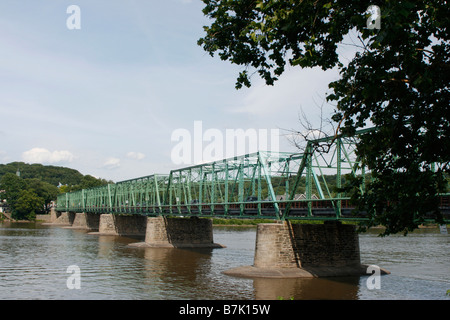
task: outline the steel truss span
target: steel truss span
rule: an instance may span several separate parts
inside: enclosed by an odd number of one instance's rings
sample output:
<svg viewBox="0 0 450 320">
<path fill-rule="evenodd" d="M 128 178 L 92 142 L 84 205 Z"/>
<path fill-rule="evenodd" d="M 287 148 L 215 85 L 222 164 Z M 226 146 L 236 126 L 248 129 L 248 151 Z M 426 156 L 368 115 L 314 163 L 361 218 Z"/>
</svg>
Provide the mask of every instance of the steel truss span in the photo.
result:
<svg viewBox="0 0 450 320">
<path fill-rule="evenodd" d="M 357 135 L 351 138 L 343 136 L 327 137 L 308 141 L 302 153 L 271 152 L 263 151 L 174 170 L 167 174 L 156 174 L 89 189 L 85 189 L 59 195 L 57 201 L 57 211 L 154 215 L 237 218 L 258 218 L 282 220 L 328 220 L 366 220 L 364 212 L 356 213 L 350 202 L 350 196 L 339 190 L 350 176 L 362 178 L 359 190 L 364 193 L 366 184 L 371 178 L 370 173 L 360 162 L 355 152 L 355 143 L 358 136 L 372 129 L 360 130 Z M 450 194 L 441 195 L 441 207 L 446 216 L 450 210 Z"/>
</svg>

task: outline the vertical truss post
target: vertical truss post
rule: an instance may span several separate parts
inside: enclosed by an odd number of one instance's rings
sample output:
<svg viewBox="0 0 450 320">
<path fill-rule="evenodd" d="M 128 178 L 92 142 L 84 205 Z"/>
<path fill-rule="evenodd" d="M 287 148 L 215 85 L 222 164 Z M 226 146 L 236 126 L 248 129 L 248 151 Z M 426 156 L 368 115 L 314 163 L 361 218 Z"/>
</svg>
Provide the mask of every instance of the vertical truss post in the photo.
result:
<svg viewBox="0 0 450 320">
<path fill-rule="evenodd" d="M 200 176 L 199 185 L 199 190 L 198 203 L 198 207 L 199 215 L 203 214 L 202 213 L 203 194 L 203 187 L 204 177 L 203 170 L 203 166 L 200 167 L 200 171 L 199 176 Z"/>
<path fill-rule="evenodd" d="M 171 171 L 169 175 L 168 183 L 167 185 L 165 199 L 164 203 L 167 207 L 168 204 L 171 212 L 171 204 L 170 206 L 171 200 L 171 190 L 172 186 L 173 172 Z M 162 210 L 160 213 L 161 214 L 163 214 Z"/>
<path fill-rule="evenodd" d="M 342 165 L 342 158 L 341 154 L 342 142 L 341 137 L 336 140 L 337 161 L 337 172 L 336 177 L 337 181 L 336 182 L 336 186 L 338 190 L 342 187 L 341 173 Z M 341 214 L 341 207 L 342 203 L 341 200 L 337 200 L 336 213 L 336 218 L 340 218 Z M 342 195 L 340 191 L 337 194 L 337 198 L 340 199 Z"/>
<path fill-rule="evenodd" d="M 191 212 L 192 196 L 191 189 L 192 185 L 191 183 L 192 175 L 192 171 L 190 168 L 187 173 L 187 178 L 184 179 L 186 179 L 187 189 L 187 209 L 190 215 Z"/>
<path fill-rule="evenodd" d="M 160 191 L 158 187 L 158 185 L 159 181 L 158 181 L 156 176 L 154 176 L 153 181 L 154 181 L 154 185 L 153 192 L 155 195 L 156 205 L 158 206 L 159 210 L 159 212 L 162 212 L 162 210 L 160 196 Z M 152 207 L 154 208 L 154 203 L 152 203 L 153 205 Z M 154 209 L 153 211 L 153 213 L 156 213 Z"/>
<path fill-rule="evenodd" d="M 225 183 L 224 190 L 224 214 L 227 215 L 228 215 L 229 211 L 229 170 L 228 162 L 225 162 L 225 178 L 224 185 Z"/>
<path fill-rule="evenodd" d="M 85 210 L 85 191 L 83 188 L 81 191 L 81 209 L 83 213 Z"/>
<path fill-rule="evenodd" d="M 261 204 L 262 198 L 262 191 L 261 178 L 261 174 L 262 166 L 260 165 L 257 166 L 258 174 L 258 199 L 257 197 L 258 203 L 258 215 L 262 216 L 262 202 Z"/>
<path fill-rule="evenodd" d="M 108 195 L 108 208 L 111 213 L 112 210 L 112 205 L 111 190 L 111 185 L 109 184 L 107 185 Z"/>
<path fill-rule="evenodd" d="M 244 172 L 243 174 L 244 166 L 242 162 L 239 166 L 238 173 L 238 199 L 240 210 L 240 215 L 242 216 L 244 213 L 244 202 L 243 204 L 244 198 Z"/>
<path fill-rule="evenodd" d="M 216 176 L 215 167 L 215 163 L 212 164 L 211 180 L 211 184 L 210 199 L 210 209 L 211 213 L 214 213 L 214 211 L 216 200 L 215 187 L 216 189 Z"/>
<path fill-rule="evenodd" d="M 259 151 L 258 156 L 258 160 L 263 170 L 266 181 L 268 185 L 268 189 L 270 198 L 272 199 L 275 212 L 276 216 L 278 220 L 283 219 L 280 214 L 279 205 L 278 205 L 275 193 L 273 189 L 272 181 L 271 180 L 271 176 L 266 164 L 267 155 L 263 158 L 262 156 L 261 158 L 261 154 Z"/>
<path fill-rule="evenodd" d="M 312 147 L 311 142 L 308 141 L 306 146 L 305 151 L 302 157 L 302 160 L 298 168 L 294 184 L 289 195 L 288 201 L 286 205 L 285 211 L 282 217 L 282 220 L 285 220 L 289 215 L 290 209 L 292 205 L 292 202 L 291 202 L 294 198 L 297 190 L 300 183 L 301 177 L 306 166 L 307 162 L 308 155 L 311 155 L 312 151 Z"/>
<path fill-rule="evenodd" d="M 306 155 L 307 158 L 306 163 L 306 191 L 305 189 L 306 194 L 306 198 L 308 201 L 307 203 L 308 217 L 312 217 L 312 201 L 311 203 L 312 197 L 312 158 L 310 154 Z"/>
<path fill-rule="evenodd" d="M 173 191 L 175 191 L 175 201 L 177 208 L 178 213 L 181 214 L 181 206 L 180 206 L 182 198 L 181 194 L 182 194 L 183 181 L 182 180 L 182 174 L 179 174 L 178 177 L 177 188 Z"/>
</svg>

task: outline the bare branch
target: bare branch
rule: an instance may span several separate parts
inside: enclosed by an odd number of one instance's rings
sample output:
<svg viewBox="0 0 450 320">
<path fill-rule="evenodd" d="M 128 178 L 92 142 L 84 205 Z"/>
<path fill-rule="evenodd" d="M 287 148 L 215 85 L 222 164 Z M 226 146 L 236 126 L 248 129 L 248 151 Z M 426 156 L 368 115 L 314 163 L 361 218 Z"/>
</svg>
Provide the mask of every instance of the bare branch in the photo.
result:
<svg viewBox="0 0 450 320">
<path fill-rule="evenodd" d="M 306 114 L 303 108 L 300 109 L 298 118 L 300 126 L 300 130 L 290 129 L 281 129 L 288 132 L 286 136 L 289 142 L 298 149 L 305 153 L 308 142 L 316 140 L 322 137 L 335 135 L 335 123 L 329 118 L 325 117 L 324 106 L 325 108 L 326 101 L 324 98 L 321 104 L 316 104 L 319 112 L 319 119 L 318 123 L 315 127 L 311 121 L 311 119 Z M 325 142 L 314 145 L 314 150 L 319 150 L 322 152 L 328 152 L 332 145 L 335 139 L 330 142 Z"/>
</svg>

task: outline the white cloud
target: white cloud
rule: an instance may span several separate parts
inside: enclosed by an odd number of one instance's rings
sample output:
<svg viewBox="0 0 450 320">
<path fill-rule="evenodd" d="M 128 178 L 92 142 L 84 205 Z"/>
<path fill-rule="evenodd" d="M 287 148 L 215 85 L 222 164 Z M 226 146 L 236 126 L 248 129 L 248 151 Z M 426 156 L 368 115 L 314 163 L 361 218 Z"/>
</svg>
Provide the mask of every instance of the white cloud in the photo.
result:
<svg viewBox="0 0 450 320">
<path fill-rule="evenodd" d="M 120 167 L 120 159 L 111 157 L 112 158 L 108 158 L 106 162 L 104 163 L 102 167 L 109 169 L 114 169 Z"/>
<path fill-rule="evenodd" d="M 74 157 L 72 153 L 68 151 L 62 150 L 64 151 L 56 151 L 58 150 L 52 152 L 44 148 L 33 148 L 29 150 L 22 153 L 22 158 L 25 162 L 34 163 L 59 163 L 72 162 Z"/>
<path fill-rule="evenodd" d="M 125 157 L 136 160 L 141 160 L 145 158 L 145 155 L 143 153 L 137 152 L 129 152 L 125 155 L 127 156 Z"/>
</svg>

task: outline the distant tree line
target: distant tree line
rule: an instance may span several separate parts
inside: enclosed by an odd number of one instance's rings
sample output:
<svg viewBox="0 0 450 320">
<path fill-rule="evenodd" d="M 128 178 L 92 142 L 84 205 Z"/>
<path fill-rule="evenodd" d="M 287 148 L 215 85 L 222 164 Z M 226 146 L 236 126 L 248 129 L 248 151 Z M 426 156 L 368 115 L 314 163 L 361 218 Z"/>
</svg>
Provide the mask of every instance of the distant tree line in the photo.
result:
<svg viewBox="0 0 450 320">
<path fill-rule="evenodd" d="M 0 164 L 0 200 L 8 205 L 11 214 L 14 219 L 23 220 L 34 220 L 37 214 L 44 214 L 49 212 L 51 206 L 51 202 L 56 199 L 58 194 L 83 189 L 104 185 L 113 182 L 103 179 L 99 179 L 89 175 L 84 175 L 76 170 L 64 167 L 50 166 L 46 166 L 39 164 L 28 164 L 21 162 L 14 162 L 7 164 Z"/>
</svg>

